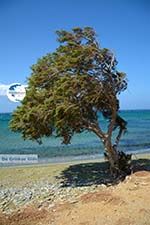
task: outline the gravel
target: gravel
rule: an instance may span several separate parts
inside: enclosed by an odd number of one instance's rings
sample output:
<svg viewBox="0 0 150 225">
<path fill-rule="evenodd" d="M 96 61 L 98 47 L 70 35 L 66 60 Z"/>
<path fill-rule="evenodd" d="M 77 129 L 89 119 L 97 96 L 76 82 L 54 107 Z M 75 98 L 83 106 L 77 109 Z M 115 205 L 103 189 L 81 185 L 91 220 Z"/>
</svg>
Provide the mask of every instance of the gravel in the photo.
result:
<svg viewBox="0 0 150 225">
<path fill-rule="evenodd" d="M 94 192 L 100 188 L 101 189 L 106 188 L 107 186 L 103 184 L 99 185 L 83 186 L 79 187 L 64 187 L 59 183 L 50 183 L 43 181 L 42 182 L 36 183 L 31 184 L 25 187 L 17 188 L 4 188 L 2 185 L 0 188 L 0 211 L 7 213 L 11 213 L 12 212 L 19 209 L 20 207 L 25 206 L 28 204 L 32 204 L 32 203 L 36 204 L 39 208 L 41 208 L 46 206 L 50 208 L 51 207 L 56 203 L 62 201 L 67 201 L 71 203 L 77 202 L 80 196 L 87 193 L 92 192 Z"/>
</svg>

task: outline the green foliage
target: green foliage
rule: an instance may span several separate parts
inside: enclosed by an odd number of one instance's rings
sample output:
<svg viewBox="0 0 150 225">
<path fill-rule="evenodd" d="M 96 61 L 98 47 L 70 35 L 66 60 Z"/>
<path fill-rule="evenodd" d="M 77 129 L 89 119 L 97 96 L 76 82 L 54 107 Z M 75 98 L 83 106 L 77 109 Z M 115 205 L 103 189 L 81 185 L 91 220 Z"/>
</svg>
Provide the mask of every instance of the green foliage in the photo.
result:
<svg viewBox="0 0 150 225">
<path fill-rule="evenodd" d="M 95 31 L 91 27 L 86 27 L 82 29 L 77 27 L 70 32 L 64 31 L 66 30 L 56 31 L 60 45 L 54 53 L 48 54 L 39 60 L 36 64 L 32 66 L 32 73 L 28 80 L 28 86 L 26 96 L 22 102 L 21 106 L 17 107 L 16 111 L 13 113 L 13 117 L 10 126 L 13 131 L 20 132 L 22 133 L 24 139 L 38 140 L 40 144 L 42 136 L 51 136 L 52 134 L 63 137 L 63 142 L 67 144 L 70 140 L 74 133 L 79 133 L 89 128 L 91 124 L 98 124 L 98 118 L 97 116 L 99 112 L 103 113 L 106 117 L 111 118 L 113 111 L 118 111 L 119 107 L 119 102 L 117 97 L 120 92 L 126 89 L 127 84 L 125 78 L 125 74 L 116 70 L 117 62 L 110 50 L 100 47 L 96 39 Z"/>
</svg>

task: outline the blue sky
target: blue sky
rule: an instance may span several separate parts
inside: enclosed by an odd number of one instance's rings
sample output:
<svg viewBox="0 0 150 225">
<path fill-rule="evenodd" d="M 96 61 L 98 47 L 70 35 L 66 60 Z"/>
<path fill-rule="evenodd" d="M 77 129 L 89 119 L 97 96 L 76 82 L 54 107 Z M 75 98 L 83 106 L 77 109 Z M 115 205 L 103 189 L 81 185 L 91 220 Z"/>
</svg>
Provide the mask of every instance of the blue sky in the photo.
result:
<svg viewBox="0 0 150 225">
<path fill-rule="evenodd" d="M 37 59 L 49 52 L 53 52 L 58 45 L 56 38 L 55 31 L 61 29 L 70 29 L 76 26 L 90 26 L 94 27 L 98 35 L 101 46 L 112 49 L 115 53 L 119 63 L 118 68 L 127 73 L 129 85 L 128 90 L 121 94 L 120 98 L 121 104 L 121 109 L 150 109 L 150 102 L 149 97 L 150 91 L 149 87 L 150 81 L 150 28 L 149 24 L 150 18 L 150 0 L 144 0 L 71 0 L 0 0 L 0 84 L 8 84 L 18 82 L 25 84 L 27 77 L 31 74 L 30 67 L 32 64 L 36 63 Z M 9 112 L 16 108 L 16 103 L 11 103 L 6 96 L 0 96 L 0 112 Z"/>
</svg>

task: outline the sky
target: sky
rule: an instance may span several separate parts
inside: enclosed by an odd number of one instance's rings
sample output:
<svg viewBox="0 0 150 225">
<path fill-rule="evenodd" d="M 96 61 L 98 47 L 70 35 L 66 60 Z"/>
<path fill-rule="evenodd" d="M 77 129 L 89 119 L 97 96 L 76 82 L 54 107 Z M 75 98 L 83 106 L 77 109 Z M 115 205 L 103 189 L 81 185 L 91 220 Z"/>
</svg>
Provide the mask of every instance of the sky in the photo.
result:
<svg viewBox="0 0 150 225">
<path fill-rule="evenodd" d="M 0 0 L 0 112 L 11 112 L 16 108 L 17 104 L 9 101 L 4 90 L 6 85 L 17 82 L 22 84 L 26 84 L 31 72 L 30 68 L 32 64 L 36 63 L 37 59 L 50 52 L 54 52 L 58 44 L 56 37 L 55 31 L 61 29 L 65 29 L 69 30 L 74 27 L 81 27 L 90 26 L 94 28 L 97 34 L 101 47 L 105 47 L 111 49 L 116 55 L 118 62 L 118 69 L 126 73 L 128 81 L 128 89 L 120 95 L 120 103 L 121 109 L 150 109 L 150 87 L 149 89 L 150 81 L 150 24 L 150 0 L 61 0 Z"/>
</svg>

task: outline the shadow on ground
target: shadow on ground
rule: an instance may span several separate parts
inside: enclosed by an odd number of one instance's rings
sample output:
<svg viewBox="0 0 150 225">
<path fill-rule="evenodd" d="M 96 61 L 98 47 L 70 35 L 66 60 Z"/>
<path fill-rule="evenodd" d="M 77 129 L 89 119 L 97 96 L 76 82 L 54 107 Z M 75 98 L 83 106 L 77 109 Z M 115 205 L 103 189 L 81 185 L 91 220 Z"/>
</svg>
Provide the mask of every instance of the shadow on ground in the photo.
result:
<svg viewBox="0 0 150 225">
<path fill-rule="evenodd" d="M 109 166 L 108 162 L 96 162 L 92 163 L 83 163 L 69 166 L 68 168 L 63 171 L 58 179 L 61 179 L 62 186 L 65 187 L 75 187 L 88 186 L 102 184 L 109 185 L 113 185 L 118 183 L 120 181 L 113 178 L 110 173 Z M 141 171 L 143 170 L 150 171 L 150 160 L 148 159 L 138 159 L 132 161 L 133 171 L 134 172 Z"/>
</svg>

